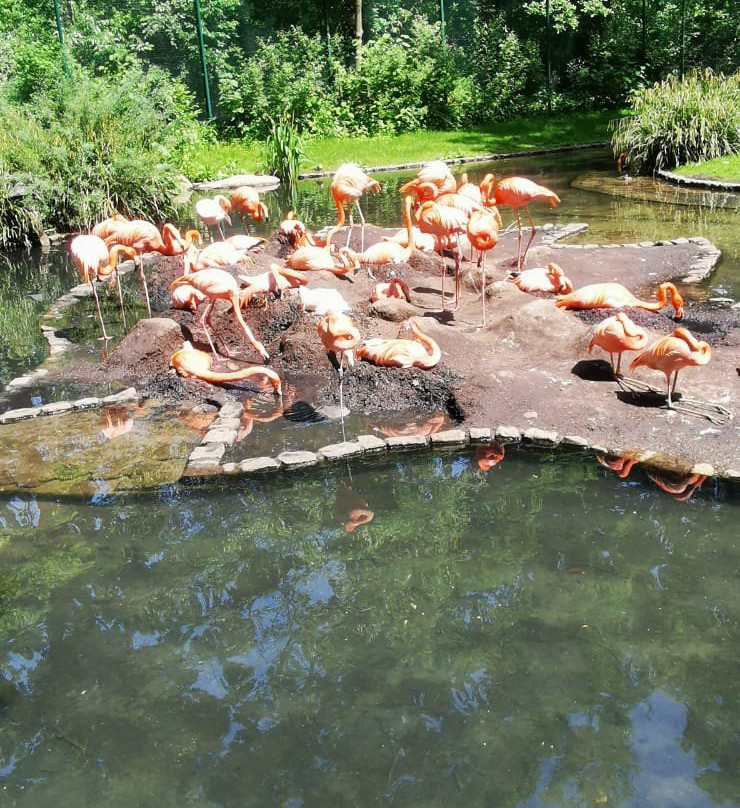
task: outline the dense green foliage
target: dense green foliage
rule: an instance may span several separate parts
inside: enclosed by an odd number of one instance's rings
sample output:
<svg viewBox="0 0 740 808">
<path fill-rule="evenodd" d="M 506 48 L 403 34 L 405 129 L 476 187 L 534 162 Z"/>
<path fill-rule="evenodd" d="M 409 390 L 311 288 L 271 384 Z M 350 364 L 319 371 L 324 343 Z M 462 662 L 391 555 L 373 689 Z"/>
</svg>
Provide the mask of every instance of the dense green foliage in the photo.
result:
<svg viewBox="0 0 740 808">
<path fill-rule="evenodd" d="M 0 186 L 0 243 L 19 242 L 37 221 L 45 227 L 63 230 L 83 228 L 116 210 L 126 214 L 163 218 L 172 212 L 171 200 L 178 183 L 179 154 L 187 144 L 200 137 L 201 124 L 197 122 L 190 96 L 181 84 L 167 80 L 159 69 L 128 68 L 114 80 L 94 76 L 74 65 L 68 79 L 62 72 L 49 88 L 36 88 L 29 94 L 22 81 L 6 83 L 4 98 L 0 95 L 0 125 L 5 135 L 0 141 L 0 165 L 4 166 Z"/>
<path fill-rule="evenodd" d="M 740 152 L 740 73 L 728 78 L 708 71 L 691 73 L 682 81 L 674 77 L 637 91 L 632 98 L 633 113 L 617 122 L 612 142 L 615 154 L 626 152 L 629 164 L 639 170 L 669 169 L 685 163 L 711 159 Z"/>
</svg>

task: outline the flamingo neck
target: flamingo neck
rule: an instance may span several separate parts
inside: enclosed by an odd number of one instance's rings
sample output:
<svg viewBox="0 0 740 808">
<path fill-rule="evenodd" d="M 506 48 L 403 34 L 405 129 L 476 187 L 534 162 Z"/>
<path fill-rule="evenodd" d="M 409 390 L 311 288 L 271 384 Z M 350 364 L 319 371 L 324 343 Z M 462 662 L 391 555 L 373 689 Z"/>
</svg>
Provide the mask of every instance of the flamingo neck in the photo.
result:
<svg viewBox="0 0 740 808">
<path fill-rule="evenodd" d="M 333 195 L 334 200 L 338 213 L 338 220 L 337 229 L 343 227 L 345 222 L 344 203 L 337 195 Z"/>
<path fill-rule="evenodd" d="M 425 364 L 425 367 L 431 367 L 437 364 L 441 358 L 441 350 L 436 342 L 419 328 L 413 320 L 410 320 L 410 327 L 416 338 L 425 348 L 428 352 L 428 360 Z"/>
<path fill-rule="evenodd" d="M 416 248 L 412 217 L 413 196 L 409 194 L 405 197 L 404 204 L 404 221 L 406 226 L 408 239 L 407 242 L 407 247 L 410 255 Z"/>
</svg>

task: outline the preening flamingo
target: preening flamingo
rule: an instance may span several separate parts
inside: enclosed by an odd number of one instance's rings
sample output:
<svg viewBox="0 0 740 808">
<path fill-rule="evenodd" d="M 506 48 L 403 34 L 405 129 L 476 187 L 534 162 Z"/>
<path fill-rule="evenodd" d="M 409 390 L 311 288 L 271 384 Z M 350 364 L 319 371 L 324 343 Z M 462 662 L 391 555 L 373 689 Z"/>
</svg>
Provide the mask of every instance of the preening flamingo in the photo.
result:
<svg viewBox="0 0 740 808">
<path fill-rule="evenodd" d="M 594 327 L 588 347 L 589 355 L 596 346 L 609 353 L 612 370 L 615 376 L 619 376 L 622 353 L 626 351 L 635 351 L 643 349 L 647 345 L 648 339 L 647 332 L 631 320 L 626 313 L 620 312 L 615 315 L 607 318 L 599 323 Z M 618 358 L 615 368 L 613 357 L 616 353 Z"/>
<path fill-rule="evenodd" d="M 147 252 L 157 252 L 161 254 L 170 256 L 179 255 L 185 252 L 187 248 L 187 243 L 176 226 L 170 223 L 163 225 L 161 233 L 153 223 L 145 220 L 126 220 L 122 218 L 112 217 L 96 226 L 109 233 L 103 237 L 107 245 L 120 244 L 132 247 L 141 254 Z"/>
<path fill-rule="evenodd" d="M 217 354 L 208 329 L 212 324 L 210 319 L 213 308 L 217 300 L 224 300 L 231 303 L 234 316 L 249 342 L 265 361 L 269 359 L 269 355 L 263 345 L 256 338 L 242 316 L 239 297 L 239 286 L 237 280 L 230 274 L 224 270 L 216 268 L 208 268 L 195 273 L 183 275 L 172 282 L 169 287 L 170 291 L 179 285 L 188 284 L 204 295 L 208 299 L 208 304 L 198 322 L 204 329 L 215 358 Z"/>
<path fill-rule="evenodd" d="M 269 220 L 269 213 L 267 207 L 260 199 L 259 193 L 255 188 L 245 185 L 237 188 L 230 194 L 230 200 L 232 208 L 240 213 L 244 219 L 247 215 L 256 221 Z"/>
<path fill-rule="evenodd" d="M 200 252 L 190 249 L 186 255 L 185 262 L 185 274 L 191 271 L 196 272 L 206 269 L 215 267 L 219 268 L 241 264 L 252 267 L 253 263 L 246 250 L 238 248 L 228 241 L 216 241 L 206 246 Z"/>
<path fill-rule="evenodd" d="M 340 375 L 343 371 L 343 364 L 345 357 L 349 366 L 354 366 L 354 350 L 360 342 L 361 338 L 360 334 L 352 319 L 345 314 L 335 311 L 330 311 L 318 322 L 317 331 L 323 346 L 327 352 L 334 353 L 337 357 Z"/>
<path fill-rule="evenodd" d="M 486 326 L 486 281 L 485 256 L 487 252 L 495 247 L 498 242 L 498 226 L 495 215 L 491 212 L 482 210 L 474 210 L 467 223 L 467 235 L 471 246 L 479 251 L 478 266 L 481 270 L 482 315 L 483 325 Z"/>
<path fill-rule="evenodd" d="M 381 241 L 376 243 L 363 252 L 357 255 L 358 263 L 376 266 L 392 263 L 404 263 L 408 261 L 416 247 L 411 214 L 413 203 L 413 196 L 410 194 L 405 197 L 404 204 L 404 221 L 406 228 L 406 247 L 395 241 Z"/>
<path fill-rule="evenodd" d="M 207 297 L 189 284 L 181 284 L 171 290 L 170 297 L 173 308 L 195 312 L 201 303 L 205 301 Z"/>
<path fill-rule="evenodd" d="M 345 223 L 344 204 L 348 207 L 350 225 L 346 245 L 349 245 L 353 227 L 352 204 L 356 205 L 362 223 L 361 238 L 361 251 L 364 251 L 364 236 L 365 220 L 359 203 L 359 199 L 365 191 L 372 191 L 376 192 L 380 190 L 380 185 L 378 181 L 371 178 L 356 164 L 347 163 L 340 166 L 333 177 L 331 185 L 331 194 L 338 211 L 338 227 L 341 228 Z"/>
<path fill-rule="evenodd" d="M 537 267 L 521 271 L 516 277 L 512 278 L 514 284 L 521 290 L 528 293 L 537 292 L 545 292 L 563 294 L 573 292 L 573 284 L 558 264 L 551 263 L 544 267 Z"/>
<path fill-rule="evenodd" d="M 228 214 L 231 209 L 231 201 L 221 193 L 212 198 L 203 198 L 197 201 L 195 205 L 195 213 L 208 229 L 213 241 L 212 233 L 209 229 L 213 226 L 217 226 L 223 240 L 226 236 L 223 227 L 224 220 L 231 226 L 231 220 Z"/>
<path fill-rule="evenodd" d="M 480 186 L 473 183 L 469 182 L 467 173 L 463 173 L 460 178 L 460 182 L 456 190 L 456 193 L 467 197 L 479 205 L 483 205 L 483 197 Z"/>
<path fill-rule="evenodd" d="M 363 342 L 357 349 L 356 353 L 357 357 L 376 365 L 402 368 L 417 367 L 423 369 L 431 369 L 441 360 L 441 351 L 437 343 L 420 329 L 413 319 L 407 322 L 416 339 L 406 339 L 402 338 L 390 339 L 374 338 Z"/>
<path fill-rule="evenodd" d="M 240 276 L 240 280 L 248 284 L 240 292 L 241 307 L 248 305 L 252 298 L 258 294 L 265 294 L 265 306 L 268 295 L 273 294 L 279 296 L 283 291 L 308 284 L 309 278 L 301 272 L 272 263 L 269 271 L 253 276 Z"/>
<path fill-rule="evenodd" d="M 212 358 L 208 353 L 194 348 L 187 340 L 181 349 L 173 354 L 170 360 L 170 364 L 181 377 L 199 379 L 214 384 L 235 382 L 257 377 L 265 377 L 272 387 L 276 396 L 281 397 L 282 393 L 281 379 L 275 371 L 263 366 L 250 366 L 236 371 L 224 372 L 217 372 L 212 370 Z"/>
<path fill-rule="evenodd" d="M 679 319 L 684 316 L 683 299 L 673 283 L 666 282 L 659 285 L 657 301 L 645 301 L 637 298 L 625 287 L 619 283 L 609 282 L 586 285 L 557 300 L 556 305 L 561 308 L 576 309 L 639 307 L 651 311 L 658 311 L 667 305 L 669 295 L 675 311 L 675 318 Z"/>
<path fill-rule="evenodd" d="M 438 204 L 454 208 L 465 213 L 469 218 L 473 211 L 479 210 L 483 210 L 483 206 L 479 203 L 475 202 L 468 196 L 452 192 L 446 192 L 436 197 L 434 201 Z"/>
<path fill-rule="evenodd" d="M 92 227 L 91 234 L 104 239 L 113 234 L 122 222 L 128 221 L 126 217 L 120 214 L 116 213 Z"/>
<path fill-rule="evenodd" d="M 678 372 L 685 367 L 694 367 L 707 364 L 711 357 L 711 347 L 707 342 L 696 340 L 686 328 L 676 328 L 672 335 L 662 338 L 645 349 L 630 363 L 630 372 L 638 367 L 643 366 L 662 372 L 666 376 L 667 386 L 667 404 L 669 408 L 673 408 L 671 396 L 675 391 Z M 674 379 L 671 385 L 671 375 Z"/>
<path fill-rule="evenodd" d="M 393 278 L 388 282 L 380 283 L 376 284 L 370 298 L 370 302 L 375 302 L 382 299 L 400 299 L 410 303 L 410 291 L 406 282 L 399 278 Z"/>
<path fill-rule="evenodd" d="M 445 246 L 450 246 L 454 242 L 456 247 L 455 260 L 455 302 L 452 310 L 456 310 L 459 305 L 460 283 L 460 257 L 459 235 L 466 232 L 467 228 L 468 217 L 462 212 L 453 208 L 438 205 L 431 200 L 423 203 L 417 213 L 417 220 L 422 231 L 434 235 L 441 256 Z M 446 304 L 444 288 L 445 284 L 446 266 L 442 268 L 442 308 L 444 312 Z"/>
<path fill-rule="evenodd" d="M 140 262 L 140 258 L 133 248 L 123 245 L 114 245 L 109 250 L 102 238 L 91 234 L 77 235 L 70 243 L 69 248 L 72 257 L 82 274 L 84 283 L 90 282 L 101 327 L 103 339 L 109 340 L 105 327 L 95 284 L 96 280 L 106 278 L 115 273 L 122 315 L 123 318 L 123 304 L 119 278 L 117 270 L 118 257 L 122 253 L 134 260 L 135 265 Z"/>
<path fill-rule="evenodd" d="M 344 275 L 357 268 L 358 264 L 355 254 L 344 248 L 337 253 L 331 253 L 331 242 L 333 235 L 340 229 L 338 224 L 328 232 L 325 246 L 306 245 L 298 248 L 286 259 L 286 265 L 292 269 L 301 270 L 327 270 L 337 275 Z"/>
<path fill-rule="evenodd" d="M 493 197 L 497 206 L 505 205 L 515 210 L 518 232 L 517 269 L 521 270 L 527 253 L 535 234 L 535 227 L 527 206 L 533 201 L 540 199 L 546 201 L 554 208 L 560 201 L 559 197 L 551 190 L 528 179 L 520 177 L 510 177 L 498 182 L 493 189 Z M 519 209 L 524 208 L 531 226 L 531 233 L 529 241 L 523 255 L 521 255 L 521 225 Z"/>
<path fill-rule="evenodd" d="M 307 229 L 305 224 L 296 218 L 295 212 L 291 210 L 286 214 L 286 218 L 281 223 L 278 229 L 279 235 L 283 235 L 294 250 L 302 241 L 307 234 Z"/>
<path fill-rule="evenodd" d="M 457 185 L 456 181 L 447 164 L 443 161 L 433 161 L 424 165 L 413 179 L 405 183 L 399 188 L 399 192 L 405 195 L 413 192 L 419 202 L 431 201 L 441 194 L 455 192 Z"/>
</svg>

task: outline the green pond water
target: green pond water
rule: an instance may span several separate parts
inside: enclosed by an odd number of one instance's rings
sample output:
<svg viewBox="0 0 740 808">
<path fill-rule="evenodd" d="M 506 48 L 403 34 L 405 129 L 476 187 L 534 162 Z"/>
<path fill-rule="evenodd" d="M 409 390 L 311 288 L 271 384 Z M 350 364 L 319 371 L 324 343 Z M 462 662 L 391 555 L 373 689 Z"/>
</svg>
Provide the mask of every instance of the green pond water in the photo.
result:
<svg viewBox="0 0 740 808">
<path fill-rule="evenodd" d="M 102 480 L 84 496 L 47 496 L 26 491 L 0 498 L 0 806 L 222 807 L 403 806 L 693 808 L 740 805 L 738 754 L 738 490 L 709 478 L 687 499 L 666 493 L 638 466 L 624 480 L 586 454 L 538 453 L 508 446 L 504 460 L 485 474 L 472 452 L 416 453 L 263 478 L 224 478 L 200 485 L 160 485 L 143 492 L 118 493 Z M 613 160 L 597 151 L 464 167 L 474 180 L 487 171 L 530 176 L 556 190 L 564 201 L 556 210 L 532 211 L 536 221 L 587 221 L 591 229 L 580 242 L 627 242 L 703 234 L 723 250 L 723 261 L 701 294 L 739 296 L 740 246 L 736 208 L 655 203 L 570 187 L 573 180 L 600 171 L 606 188 L 614 184 Z M 42 265 L 33 253 L 8 260 L 1 318 L 0 384 L 38 363 L 44 355 L 36 318 L 77 280 L 61 249 Z M 292 420 L 258 421 L 230 458 L 340 439 L 338 422 L 294 412 Z M 132 432 L 114 438 L 123 479 L 147 481 L 139 444 L 128 454 L 126 440 L 149 431 L 150 454 L 179 463 L 189 436 L 153 403 L 151 420 L 133 418 Z M 297 209 L 313 228 L 333 221 L 327 181 L 302 183 Z M 385 225 L 401 221 L 396 186 L 413 172 L 379 175 L 388 192 L 367 200 L 367 219 Z M 105 411 L 80 416 L 88 427 L 68 449 L 92 465 L 103 461 Z M 44 384 L 4 397 L 16 407 L 85 395 L 83 388 Z M 92 360 L 100 352 L 91 308 L 69 313 L 66 328 Z M 274 221 L 258 231 L 267 235 L 291 203 L 279 193 L 266 197 Z M 375 428 L 376 419 L 352 413 L 345 424 L 349 437 Z M 38 463 L 65 463 L 64 446 L 39 450 Z M 133 281 L 127 287 L 127 318 L 141 311 Z M 109 323 L 116 329 L 117 303 L 103 296 Z M 154 444 L 163 423 L 178 438 Z M 269 417 L 269 400 L 257 412 Z"/>
<path fill-rule="evenodd" d="M 638 469 L 625 481 L 588 458 L 507 449 L 504 461 L 484 475 L 471 453 L 422 454 L 308 474 L 159 489 L 148 494 L 51 501 L 26 495 L 0 499 L 3 584 L 0 624 L 0 804 L 10 806 L 520 806 L 729 806 L 740 793 L 737 746 L 738 499 L 712 480 L 683 503 L 660 490 Z"/>
</svg>

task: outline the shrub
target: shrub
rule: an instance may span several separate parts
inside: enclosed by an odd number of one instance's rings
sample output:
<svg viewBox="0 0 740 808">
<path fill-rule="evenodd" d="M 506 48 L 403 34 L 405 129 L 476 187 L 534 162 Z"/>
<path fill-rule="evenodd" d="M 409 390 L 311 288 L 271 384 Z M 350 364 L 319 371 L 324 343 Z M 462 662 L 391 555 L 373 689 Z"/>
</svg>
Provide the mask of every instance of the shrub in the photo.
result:
<svg viewBox="0 0 740 808">
<path fill-rule="evenodd" d="M 297 180 L 300 158 L 304 156 L 302 140 L 293 120 L 286 115 L 281 118 L 272 120 L 269 134 L 265 140 L 264 153 L 265 169 L 266 173 L 275 175 L 292 188 Z"/>
<path fill-rule="evenodd" d="M 28 216 L 38 216 L 44 227 L 65 231 L 89 228 L 94 222 L 116 210 L 127 215 L 161 219 L 173 214 L 172 199 L 178 185 L 179 157 L 184 147 L 199 137 L 203 127 L 196 122 L 189 95 L 175 82 L 157 70 L 144 71 L 136 67 L 114 80 L 94 78 L 75 66 L 69 80 L 60 74 L 56 85 L 50 85 L 46 94 L 36 94 L 32 104 L 18 105 L 0 99 L 0 126 L 6 135 L 0 141 L 0 162 L 2 178 L 0 185 L 0 235 L 7 241 L 19 241 L 19 228 L 27 234 Z M 24 189 L 21 196 L 9 192 L 20 185 Z"/>
<path fill-rule="evenodd" d="M 673 76 L 648 88 L 642 88 L 634 93 L 632 99 L 632 113 L 616 123 L 612 141 L 614 155 L 626 152 L 630 165 L 642 171 L 670 168 L 687 163 L 701 161 L 740 151 L 740 72 L 728 77 L 707 70 L 692 72 L 683 80 Z"/>
</svg>

